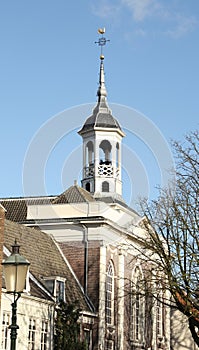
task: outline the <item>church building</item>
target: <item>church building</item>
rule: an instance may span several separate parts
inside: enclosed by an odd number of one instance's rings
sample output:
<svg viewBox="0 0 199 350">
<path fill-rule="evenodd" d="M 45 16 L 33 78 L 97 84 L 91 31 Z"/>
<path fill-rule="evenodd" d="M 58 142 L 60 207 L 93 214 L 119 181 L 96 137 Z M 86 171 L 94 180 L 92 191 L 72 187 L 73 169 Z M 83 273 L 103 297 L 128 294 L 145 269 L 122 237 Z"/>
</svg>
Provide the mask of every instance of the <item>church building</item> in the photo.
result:
<svg viewBox="0 0 199 350">
<path fill-rule="evenodd" d="M 56 196 L 21 198 L 5 198 L 0 201 L 1 205 L 6 209 L 6 218 L 19 223 L 29 229 L 40 230 L 48 236 L 52 237 L 62 255 L 67 261 L 72 273 L 69 278 L 75 278 L 82 289 L 87 310 L 87 321 L 91 317 L 86 329 L 87 350 L 156 350 L 161 349 L 168 350 L 172 349 L 177 350 L 183 349 L 187 339 L 182 339 L 182 347 L 179 342 L 178 335 L 172 338 L 172 324 L 170 307 L 161 302 L 165 296 L 163 289 L 160 285 L 156 287 L 157 298 L 152 299 L 151 295 L 146 293 L 145 284 L 150 272 L 150 267 L 144 257 L 140 255 L 141 249 L 138 237 L 147 236 L 142 224 L 144 219 L 135 211 L 126 204 L 122 195 L 122 140 L 125 135 L 119 123 L 108 106 L 104 72 L 104 56 L 100 55 L 100 62 L 99 86 L 97 92 L 97 102 L 89 117 L 78 132 L 82 139 L 83 167 L 81 185 L 76 182 L 64 192 Z M 33 240 L 29 249 L 35 250 Z M 64 279 L 66 285 L 72 282 Z M 191 345 L 186 349 L 192 349 Z"/>
</svg>

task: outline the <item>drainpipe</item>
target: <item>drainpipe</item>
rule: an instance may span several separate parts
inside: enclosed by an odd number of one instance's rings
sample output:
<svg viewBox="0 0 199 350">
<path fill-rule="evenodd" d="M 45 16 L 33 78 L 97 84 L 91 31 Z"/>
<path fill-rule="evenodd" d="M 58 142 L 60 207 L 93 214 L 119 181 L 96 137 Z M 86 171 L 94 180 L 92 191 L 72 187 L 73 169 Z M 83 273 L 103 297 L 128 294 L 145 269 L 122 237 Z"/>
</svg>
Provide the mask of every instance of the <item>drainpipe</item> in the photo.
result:
<svg viewBox="0 0 199 350">
<path fill-rule="evenodd" d="M 82 223 L 83 232 L 84 232 L 83 236 L 84 246 L 84 291 L 85 295 L 87 295 L 88 279 L 88 227 L 83 224 Z"/>
</svg>

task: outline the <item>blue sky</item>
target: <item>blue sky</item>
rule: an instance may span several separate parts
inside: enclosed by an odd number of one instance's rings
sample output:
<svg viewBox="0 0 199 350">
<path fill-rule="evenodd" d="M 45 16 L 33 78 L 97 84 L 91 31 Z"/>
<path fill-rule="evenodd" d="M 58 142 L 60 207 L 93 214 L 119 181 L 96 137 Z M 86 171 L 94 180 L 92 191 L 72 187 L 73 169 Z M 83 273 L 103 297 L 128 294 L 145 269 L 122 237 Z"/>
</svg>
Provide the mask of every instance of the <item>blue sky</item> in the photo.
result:
<svg viewBox="0 0 199 350">
<path fill-rule="evenodd" d="M 199 71 L 198 67 L 199 57 L 198 41 L 199 37 L 199 2 L 195 0 L 163 0 L 73 1 L 57 0 L 27 1 L 23 0 L 14 1 L 1 1 L 0 12 L 1 54 L 0 58 L 1 72 L 0 97 L 1 133 L 0 141 L 1 157 L 1 182 L 0 197 L 23 196 L 23 164 L 28 147 L 44 123 L 61 112 L 81 105 L 95 102 L 98 83 L 99 61 L 99 48 L 93 43 L 98 39 L 97 28 L 106 27 L 105 37 L 110 40 L 104 49 L 105 59 L 106 84 L 110 103 L 123 105 L 141 112 L 153 123 L 168 141 L 172 138 L 181 140 L 186 133 L 198 127 L 199 97 Z M 59 193 L 72 182 L 68 167 L 73 167 L 73 160 L 66 167 L 68 154 L 81 147 L 81 138 L 72 132 L 67 142 L 57 142 L 46 162 L 46 192 L 50 194 Z M 124 141 L 131 151 L 137 153 L 141 165 L 146 163 L 147 177 L 154 178 L 158 171 L 154 162 L 149 158 L 144 142 L 130 137 L 130 141 Z M 79 125 L 75 125 L 77 129 L 89 114 L 82 115 L 80 110 Z M 32 172 L 30 182 L 34 183 L 37 174 Z M 70 116 L 67 116 L 67 126 L 69 131 L 71 121 Z M 33 195 L 43 194 L 35 187 Z M 125 190 L 128 194 L 128 181 L 125 180 Z M 149 187 L 159 183 L 156 178 Z M 124 128 L 122 117 L 118 116 L 120 123 Z M 48 133 L 44 139 L 49 137 Z"/>
</svg>

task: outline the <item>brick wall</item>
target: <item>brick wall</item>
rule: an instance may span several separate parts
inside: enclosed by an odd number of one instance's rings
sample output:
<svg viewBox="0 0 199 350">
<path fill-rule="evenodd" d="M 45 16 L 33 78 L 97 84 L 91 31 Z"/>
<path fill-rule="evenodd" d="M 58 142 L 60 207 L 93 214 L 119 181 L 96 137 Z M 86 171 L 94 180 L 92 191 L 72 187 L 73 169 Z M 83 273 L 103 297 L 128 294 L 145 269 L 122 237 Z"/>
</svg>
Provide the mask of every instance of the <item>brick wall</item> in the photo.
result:
<svg viewBox="0 0 199 350">
<path fill-rule="evenodd" d="M 88 241 L 88 277 L 87 292 L 90 299 L 93 303 L 96 309 L 98 309 L 99 299 L 99 273 L 100 251 L 100 241 Z M 60 243 L 60 248 L 61 246 L 62 251 L 69 262 L 78 279 L 83 288 L 84 286 L 84 242 L 80 241 L 74 241 L 72 242 L 68 242 Z"/>
</svg>

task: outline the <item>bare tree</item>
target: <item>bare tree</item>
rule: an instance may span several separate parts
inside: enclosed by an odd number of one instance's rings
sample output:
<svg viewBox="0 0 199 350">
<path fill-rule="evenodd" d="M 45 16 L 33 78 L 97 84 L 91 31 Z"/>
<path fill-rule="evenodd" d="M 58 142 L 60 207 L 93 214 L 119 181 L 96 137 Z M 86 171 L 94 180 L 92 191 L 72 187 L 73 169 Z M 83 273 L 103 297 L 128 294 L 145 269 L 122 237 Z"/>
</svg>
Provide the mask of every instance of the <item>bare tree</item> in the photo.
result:
<svg viewBox="0 0 199 350">
<path fill-rule="evenodd" d="M 173 142 L 173 146 L 176 159 L 176 178 L 175 189 L 173 185 L 168 189 L 161 189 L 157 200 L 154 200 L 150 203 L 142 202 L 141 206 L 146 219 L 143 222 L 146 230 L 148 238 L 139 238 L 146 253 L 149 250 L 151 254 L 144 253 L 146 259 L 150 260 L 151 264 L 166 276 L 164 283 L 164 288 L 170 292 L 176 308 L 187 317 L 190 330 L 195 343 L 199 346 L 199 215 L 198 217 L 199 206 L 199 131 L 190 133 L 186 137 L 184 143 L 177 142 Z"/>
</svg>

